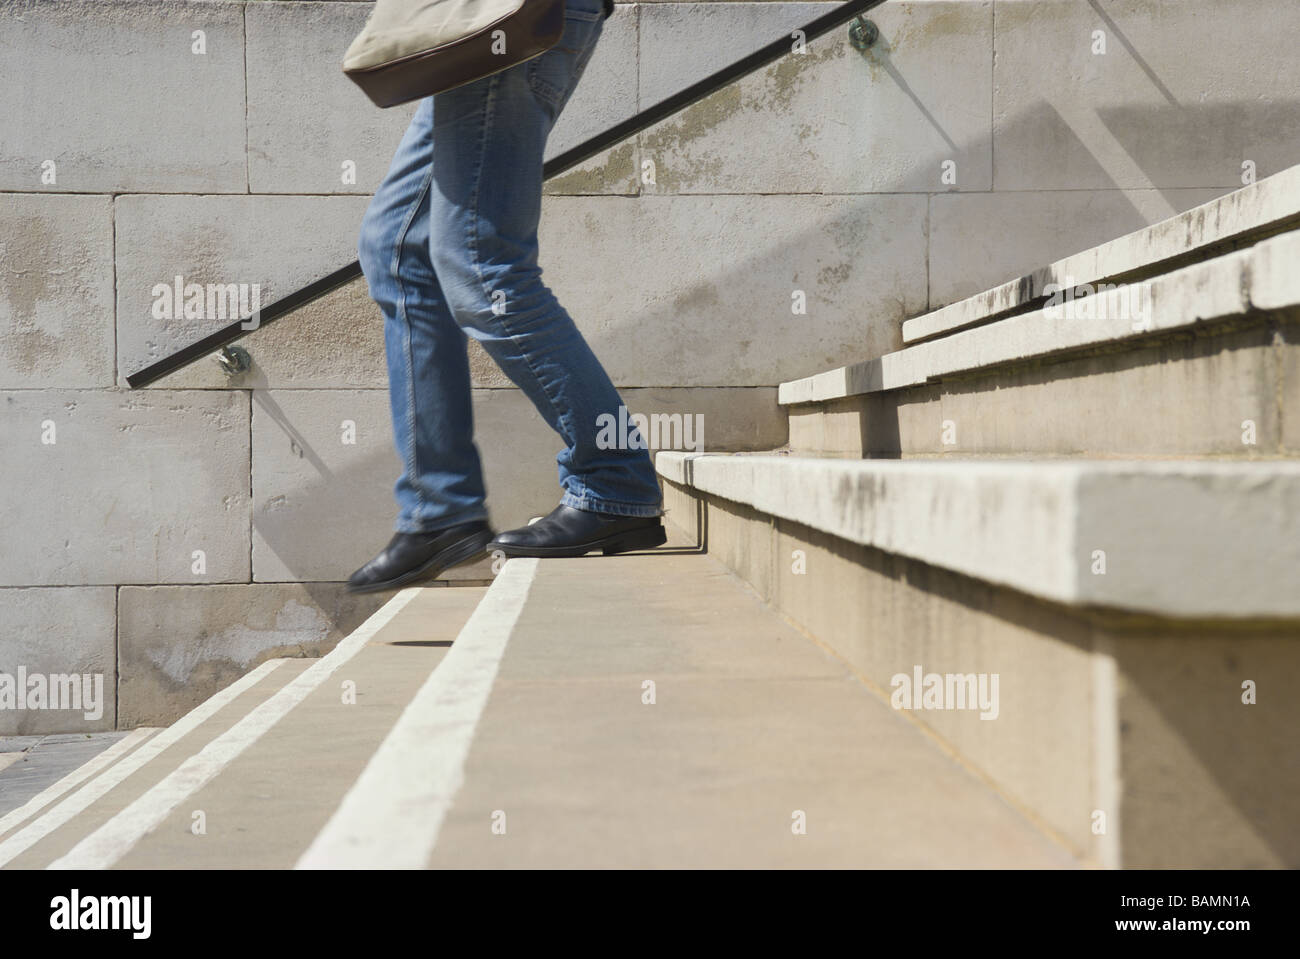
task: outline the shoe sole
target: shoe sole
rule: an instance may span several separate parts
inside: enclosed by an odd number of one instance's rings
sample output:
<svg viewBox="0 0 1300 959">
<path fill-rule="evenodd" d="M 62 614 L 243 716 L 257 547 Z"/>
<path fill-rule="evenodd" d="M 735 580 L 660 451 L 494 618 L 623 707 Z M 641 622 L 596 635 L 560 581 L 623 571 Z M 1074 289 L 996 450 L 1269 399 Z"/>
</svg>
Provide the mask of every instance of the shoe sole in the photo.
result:
<svg viewBox="0 0 1300 959">
<path fill-rule="evenodd" d="M 509 557 L 529 557 L 550 558 L 579 557 L 598 549 L 606 556 L 634 550 L 653 548 L 664 544 L 667 539 L 666 529 L 661 525 L 653 527 L 641 527 L 610 535 L 582 544 L 558 547 L 534 547 L 514 546 L 490 542 L 487 547 L 489 551 L 499 550 Z"/>
<path fill-rule="evenodd" d="M 473 535 L 441 551 L 424 564 L 392 579 L 358 587 L 349 587 L 349 593 L 367 593 L 395 589 L 423 579 L 434 578 L 443 571 L 477 559 L 482 555 L 486 555 L 488 546 L 495 534 L 489 531 L 484 531 Z"/>
</svg>

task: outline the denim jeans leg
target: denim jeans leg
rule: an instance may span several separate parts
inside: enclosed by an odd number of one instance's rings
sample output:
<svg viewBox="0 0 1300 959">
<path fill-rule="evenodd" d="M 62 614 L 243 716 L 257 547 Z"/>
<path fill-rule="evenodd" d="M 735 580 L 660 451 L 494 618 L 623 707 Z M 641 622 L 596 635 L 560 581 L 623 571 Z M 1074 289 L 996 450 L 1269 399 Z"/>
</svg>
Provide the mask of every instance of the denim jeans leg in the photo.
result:
<svg viewBox="0 0 1300 959">
<path fill-rule="evenodd" d="M 655 516 L 662 512 L 662 497 L 651 458 L 634 427 L 625 448 L 609 448 L 598 439 L 605 422 L 620 422 L 621 398 L 609 377 L 569 315 L 540 277 L 537 236 L 542 194 L 542 161 L 549 132 L 578 80 L 600 34 L 600 0 L 569 0 L 563 36 L 558 45 L 539 57 L 433 98 L 430 258 L 456 324 L 481 343 L 509 378 L 521 388 L 566 444 L 557 461 L 563 503 L 576 508 L 632 516 Z"/>
<path fill-rule="evenodd" d="M 473 520 L 486 519 L 485 492 L 479 455 L 473 440 L 470 376 L 465 335 L 452 316 L 429 257 L 429 192 L 432 179 L 431 100 L 421 103 L 363 220 L 359 241 L 359 256 L 371 295 L 382 310 L 394 437 L 403 468 L 394 490 L 399 509 L 395 529 L 406 533 L 431 531 Z"/>
</svg>

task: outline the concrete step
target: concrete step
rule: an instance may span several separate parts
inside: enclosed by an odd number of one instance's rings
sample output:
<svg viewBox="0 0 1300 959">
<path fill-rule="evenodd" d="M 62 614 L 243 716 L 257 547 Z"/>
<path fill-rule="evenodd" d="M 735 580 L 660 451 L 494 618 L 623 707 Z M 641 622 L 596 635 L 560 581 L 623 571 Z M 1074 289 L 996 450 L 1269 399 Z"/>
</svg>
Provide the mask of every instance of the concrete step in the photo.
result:
<svg viewBox="0 0 1300 959">
<path fill-rule="evenodd" d="M 912 462 L 660 452 L 656 459 L 670 513 L 775 609 L 834 651 L 923 722 L 951 748 L 1090 857 L 1108 866 L 1294 866 L 1300 863 L 1300 748 L 1293 734 L 1300 708 L 1290 692 L 1300 680 L 1300 595 L 1293 587 L 1300 564 L 1300 463 L 919 461 Z M 923 677 L 998 677 L 1000 705 L 996 721 L 971 723 L 968 710 L 935 708 L 905 698 L 919 669 Z"/>
<path fill-rule="evenodd" d="M 911 344 L 1035 308 L 1057 288 L 1129 284 L 1244 247 L 1300 226 L 1300 166 L 1296 166 L 1148 227 L 1052 263 L 1031 273 L 903 323 L 903 341 Z"/>
<path fill-rule="evenodd" d="M 273 729 L 228 762 L 208 783 L 189 795 L 115 861 L 114 868 L 291 868 L 304 848 L 321 828 L 426 676 L 437 666 L 486 591 L 483 587 L 412 590 L 410 601 L 351 658 L 283 717 Z M 202 813 L 204 833 L 194 834 L 195 813 Z"/>
<path fill-rule="evenodd" d="M 197 794 L 243 756 L 314 693 L 327 687 L 333 677 L 348 670 L 376 635 L 424 591 L 403 590 L 320 659 L 275 661 L 263 665 L 194 711 L 153 741 L 155 748 L 168 733 L 176 744 L 154 764 L 146 764 L 115 789 L 110 774 L 95 778 L 87 787 L 28 827 L 40 837 L 51 818 L 61 828 L 49 833 L 49 839 L 24 851 L 15 864 L 74 869 L 112 868 L 142 841 L 161 831 L 160 843 L 170 838 L 169 821 L 179 811 L 197 841 L 206 831 L 206 811 L 191 804 Z M 72 804 L 74 813 L 87 806 L 86 814 L 71 818 L 61 813 L 64 806 Z M 441 598 L 446 587 L 427 590 Z M 293 776 L 291 768 L 280 774 Z"/>
<path fill-rule="evenodd" d="M 48 736 L 12 737 L 3 744 L 21 744 L 22 752 L 0 752 L 3 763 L 0 767 L 0 837 L 104 768 L 157 732 L 156 727 L 140 727 L 131 731 L 99 734 L 59 734 Z"/>
<path fill-rule="evenodd" d="M 1068 867 L 1079 864 L 1072 850 L 941 748 L 908 716 L 897 713 L 844 663 L 773 614 L 733 576 L 675 529 L 668 548 L 646 554 L 506 563 L 489 589 L 406 589 L 324 659 L 269 665 L 204 713 L 140 743 L 6 837 L 9 867 L 174 868 L 389 866 L 959 866 Z M 76 815 L 47 818 L 88 789 Z M 170 734 L 170 743 L 141 758 L 140 752 Z M 355 684 L 356 704 L 343 702 L 344 684 Z"/>
<path fill-rule="evenodd" d="M 1293 266 L 1300 254 L 1300 232 L 1294 230 L 1239 251 L 1208 259 L 1070 304 L 1040 307 L 922 342 L 890 354 L 780 385 L 779 401 L 789 414 L 791 450 L 851 456 L 1117 455 L 1122 456 L 1294 456 L 1300 449 L 1300 278 Z"/>
<path fill-rule="evenodd" d="M 255 708 L 264 703 L 287 682 L 307 669 L 312 661 L 275 659 L 261 665 L 187 714 L 181 720 L 95 770 L 76 789 L 35 811 L 36 815 L 10 823 L 7 833 L 0 837 L 0 868 L 43 868 L 62 856 L 166 777 L 173 774 L 188 759 L 203 750 Z"/>
<path fill-rule="evenodd" d="M 265 662 L 182 717 L 177 723 L 145 739 L 144 731 L 133 735 L 0 821 L 0 867 L 103 866 L 115 863 L 139 838 L 153 832 L 169 811 L 179 806 L 246 750 L 337 670 L 354 657 L 420 591 L 407 591 L 390 601 L 322 659 L 275 659 Z M 427 590 L 456 602 L 455 590 Z"/>
<path fill-rule="evenodd" d="M 855 678 L 851 670 L 775 616 L 718 564 L 689 547 L 608 559 L 510 560 L 486 599 L 302 860 L 302 867 L 389 865 L 455 867 L 1070 866 L 1074 859 Z"/>
</svg>

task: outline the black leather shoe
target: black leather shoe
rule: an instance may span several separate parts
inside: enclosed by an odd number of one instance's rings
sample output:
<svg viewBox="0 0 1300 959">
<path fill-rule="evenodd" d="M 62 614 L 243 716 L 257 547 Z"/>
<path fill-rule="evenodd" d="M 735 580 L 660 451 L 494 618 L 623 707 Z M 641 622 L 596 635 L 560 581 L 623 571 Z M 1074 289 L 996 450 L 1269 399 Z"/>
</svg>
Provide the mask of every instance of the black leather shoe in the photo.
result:
<svg viewBox="0 0 1300 959">
<path fill-rule="evenodd" d="M 396 533 L 383 551 L 353 574 L 348 581 L 348 592 L 369 592 L 398 588 L 420 579 L 434 578 L 446 569 L 477 559 L 485 554 L 487 545 L 494 535 L 486 521 L 475 521 L 428 533 Z"/>
<path fill-rule="evenodd" d="M 581 510 L 561 504 L 547 516 L 528 526 L 502 532 L 487 545 L 490 551 L 500 550 L 507 556 L 546 557 L 577 557 L 599 548 L 605 556 L 630 550 L 654 548 L 666 542 L 666 533 L 659 517 L 632 517 Z"/>
</svg>

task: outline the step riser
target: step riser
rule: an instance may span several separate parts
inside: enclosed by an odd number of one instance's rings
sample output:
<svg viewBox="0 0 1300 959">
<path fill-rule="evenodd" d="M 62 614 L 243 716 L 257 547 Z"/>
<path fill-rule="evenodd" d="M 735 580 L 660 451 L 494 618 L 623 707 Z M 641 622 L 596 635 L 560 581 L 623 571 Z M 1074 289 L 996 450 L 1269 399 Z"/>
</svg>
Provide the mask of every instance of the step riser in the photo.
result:
<svg viewBox="0 0 1300 959">
<path fill-rule="evenodd" d="M 1089 455 L 1257 458 L 1300 455 L 1300 314 L 1273 314 L 1249 324 L 1159 337 L 1125 350 L 996 369 L 927 385 L 789 407 L 790 449 L 800 453 L 880 457 L 1018 455 Z"/>
<path fill-rule="evenodd" d="M 1040 309 L 922 343 L 879 357 L 780 384 L 777 398 L 787 409 L 1006 374 L 1019 369 L 1041 369 L 1044 380 L 1052 379 L 1061 360 L 1091 355 L 1130 354 L 1160 342 L 1174 342 L 1272 323 L 1288 326 L 1300 319 L 1300 276 L 1293 267 L 1300 254 L 1300 233 L 1288 233 L 1255 246 L 1130 286 L 1099 291 L 1078 301 L 1054 303 Z"/>
<path fill-rule="evenodd" d="M 1078 850 L 1104 866 L 1300 866 L 1300 848 L 1292 824 L 1300 819 L 1300 768 L 1291 732 L 1300 720 L 1300 706 L 1284 694 L 1300 677 L 1300 623 L 1174 623 L 1154 617 L 1089 614 L 856 544 L 664 480 L 666 505 L 708 543 L 708 552 L 751 584 L 764 600 L 832 649 L 888 696 L 892 677 L 921 666 L 926 673 L 999 674 L 999 718 L 984 722 L 971 710 L 909 710 L 1014 801 L 1033 812 Z M 1259 685 L 1260 705 L 1242 705 L 1241 683 L 1249 678 Z M 1106 834 L 1093 835 L 1094 811 L 1106 812 Z"/>
</svg>

